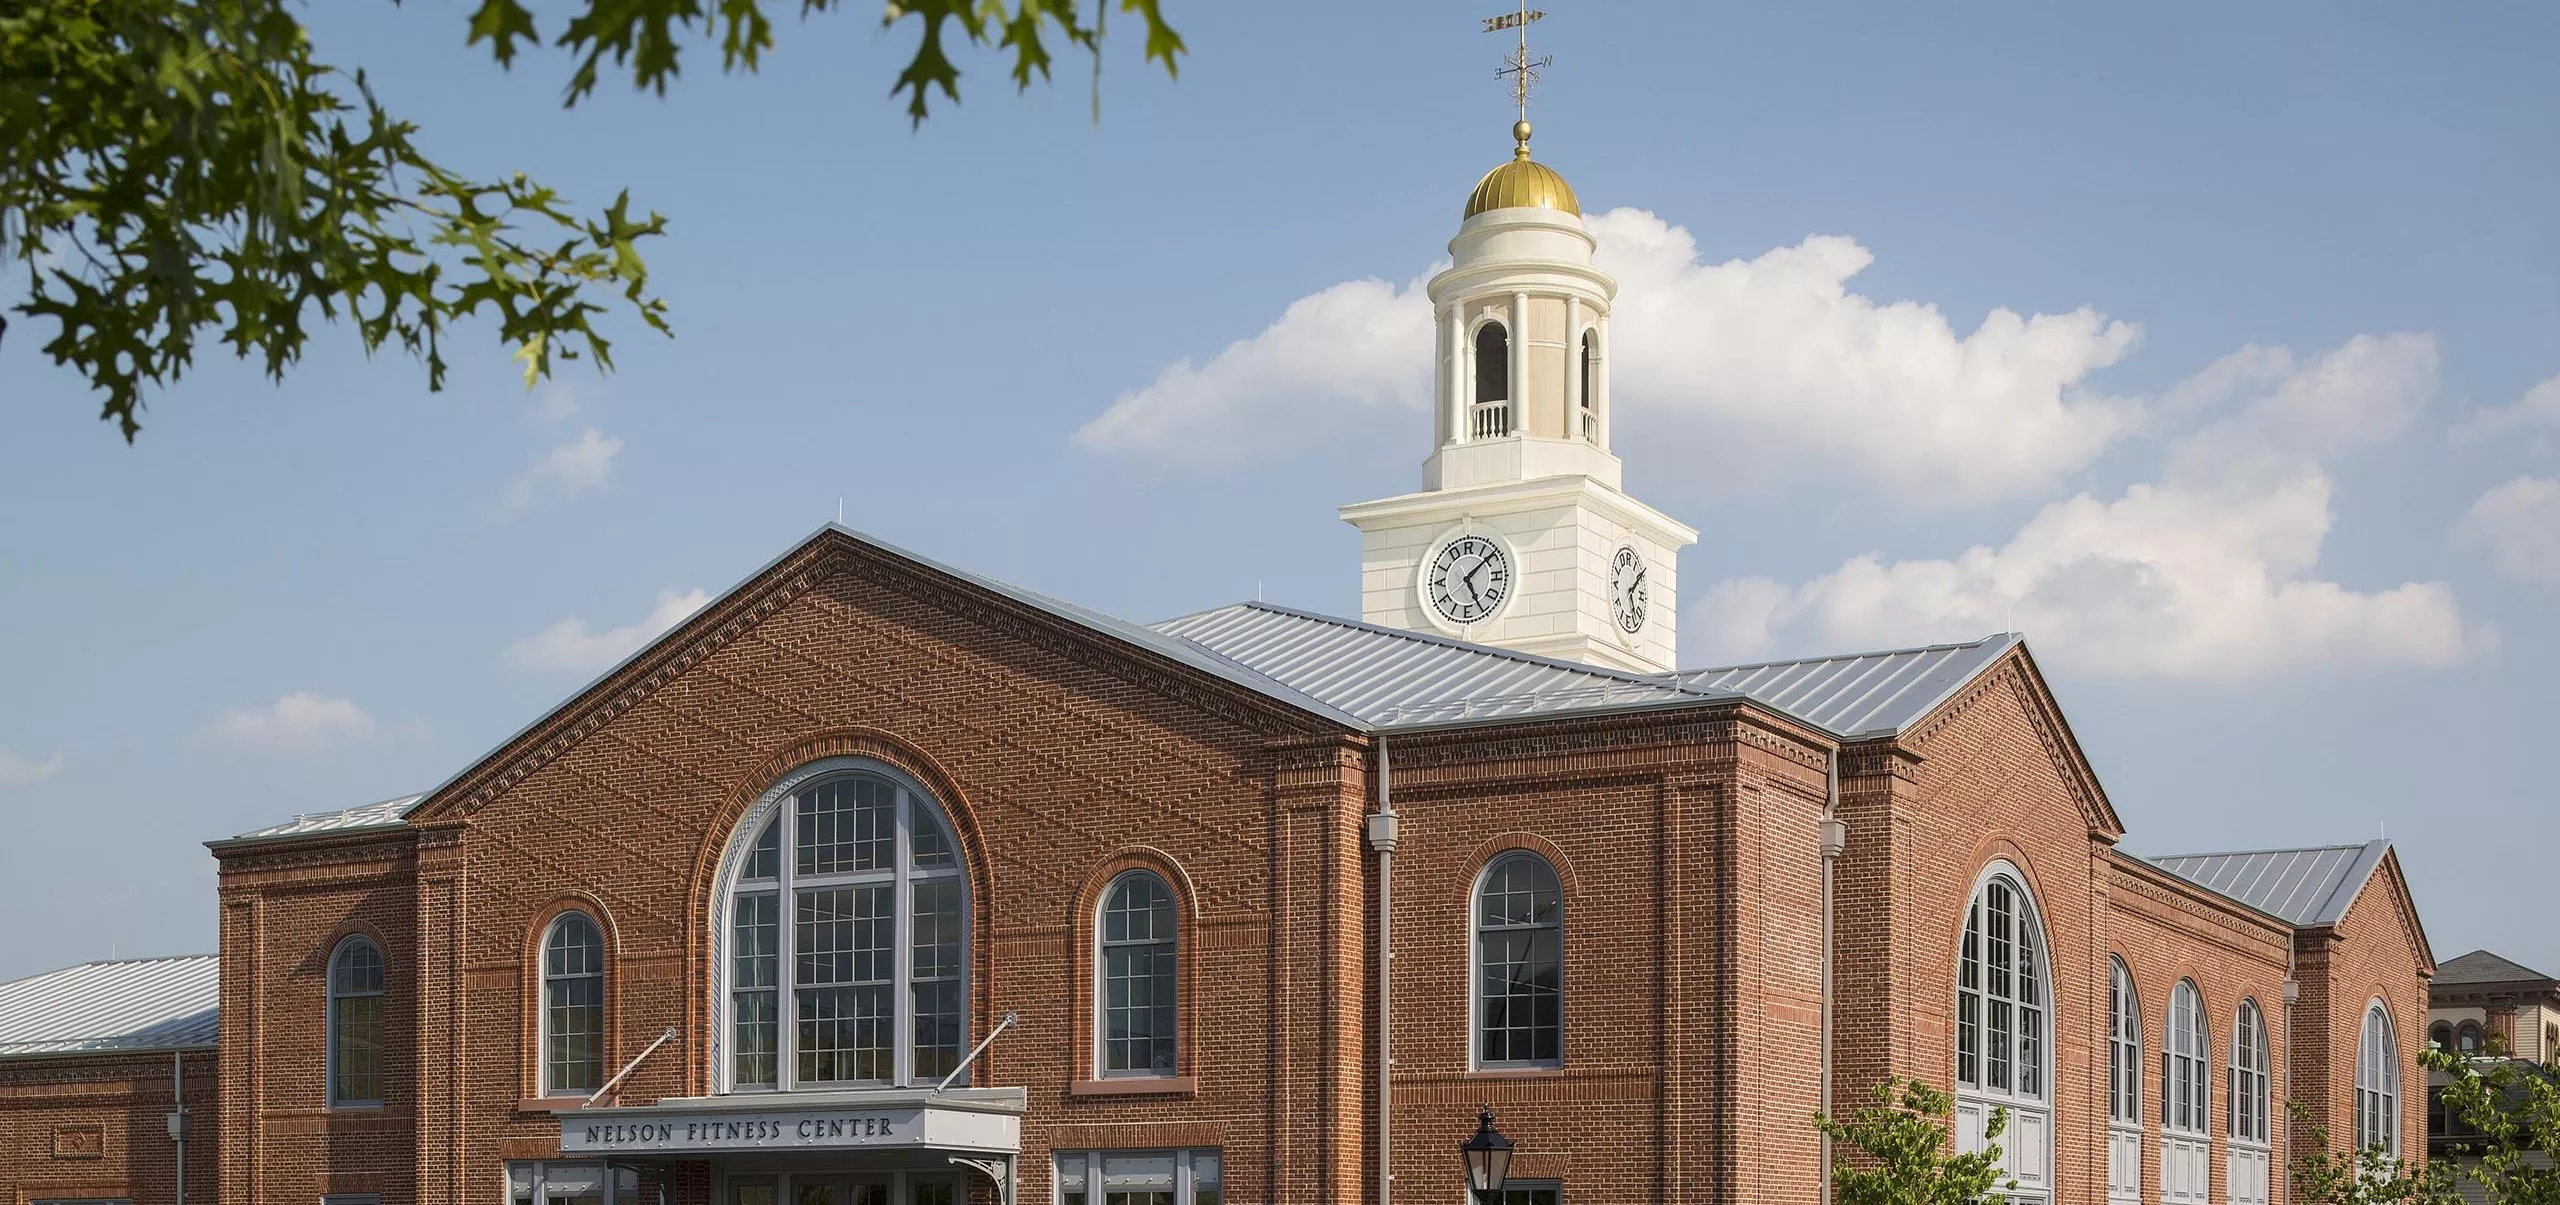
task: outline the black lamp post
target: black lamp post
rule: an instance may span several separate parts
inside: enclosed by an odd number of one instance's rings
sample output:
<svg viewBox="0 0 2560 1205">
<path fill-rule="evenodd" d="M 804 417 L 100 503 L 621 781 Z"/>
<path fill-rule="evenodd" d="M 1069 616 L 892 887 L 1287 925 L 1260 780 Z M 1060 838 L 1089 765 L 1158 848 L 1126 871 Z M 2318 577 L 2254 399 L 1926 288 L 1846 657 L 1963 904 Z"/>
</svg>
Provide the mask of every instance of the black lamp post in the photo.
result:
<svg viewBox="0 0 2560 1205">
<path fill-rule="evenodd" d="M 1479 1128 L 1474 1135 L 1459 1145 L 1473 1198 L 1480 1205 L 1498 1205 L 1505 1186 L 1514 1152 L 1513 1144 L 1494 1128 L 1492 1112 L 1488 1105 L 1480 1110 Z"/>
</svg>

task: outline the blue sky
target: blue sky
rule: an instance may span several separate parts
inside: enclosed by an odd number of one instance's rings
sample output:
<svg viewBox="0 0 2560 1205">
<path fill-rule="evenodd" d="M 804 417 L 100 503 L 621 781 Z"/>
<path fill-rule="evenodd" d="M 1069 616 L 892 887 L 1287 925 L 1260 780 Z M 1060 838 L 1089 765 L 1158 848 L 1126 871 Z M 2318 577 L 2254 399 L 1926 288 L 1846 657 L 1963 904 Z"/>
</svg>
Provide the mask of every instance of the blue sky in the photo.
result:
<svg viewBox="0 0 2560 1205">
<path fill-rule="evenodd" d="M 678 336 L 624 335 L 620 373 L 523 390 L 498 346 L 462 339 L 448 390 L 331 332 L 284 387 L 215 358 L 154 401 L 129 449 L 18 321 L 0 354 L 0 896 L 0 979 L 87 959 L 214 948 L 212 837 L 432 785 L 557 701 L 621 651 L 834 517 L 923 553 L 1144 620 L 1256 595 L 1339 613 L 1355 608 L 1356 538 L 1333 507 L 1415 488 L 1429 423 L 1416 399 L 1429 349 L 1395 341 L 1477 175 L 1507 154 L 1510 116 L 1477 4 L 1218 6 L 1168 4 L 1195 53 L 1172 83 L 1113 48 L 1095 123 L 1082 66 L 1020 98 L 979 58 L 965 100 L 913 133 L 885 87 L 909 42 L 857 13 L 793 24 L 762 76 L 720 78 L 705 53 L 668 99 L 616 93 L 563 113 L 556 57 L 502 72 L 465 50 L 459 3 L 314 5 L 323 56 L 363 67 L 439 156 L 481 174 L 526 169 L 597 205 L 624 186 L 671 221 L 651 260 Z M 1620 279 L 1618 426 L 1630 490 L 1703 531 L 1680 565 L 1684 662 L 2025 630 L 2142 853 L 2394 838 L 2441 958 L 2482 945 L 2560 971 L 2560 940 L 2510 899 L 2540 877 L 2560 816 L 2537 759 L 2560 659 L 2560 101 L 2546 84 L 2560 13 L 2547 6 L 1703 6 L 1625 2 L 1552 8 L 1536 147 L 1574 183 Z"/>
</svg>

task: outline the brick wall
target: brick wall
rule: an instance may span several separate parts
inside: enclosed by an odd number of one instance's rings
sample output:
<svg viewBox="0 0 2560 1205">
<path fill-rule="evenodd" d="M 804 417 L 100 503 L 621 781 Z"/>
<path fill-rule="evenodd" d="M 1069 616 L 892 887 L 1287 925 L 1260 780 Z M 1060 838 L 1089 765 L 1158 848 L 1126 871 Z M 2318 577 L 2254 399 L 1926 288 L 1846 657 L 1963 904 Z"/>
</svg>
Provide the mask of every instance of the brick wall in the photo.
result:
<svg viewBox="0 0 2560 1205">
<path fill-rule="evenodd" d="M 0 1203 L 51 1198 L 125 1198 L 139 1205 L 167 1205 L 175 1201 L 177 1148 L 170 1137 L 165 1116 L 173 1110 L 173 1054 L 157 1052 L 0 1060 Z M 184 1054 L 185 1099 L 191 1114 L 187 1154 L 188 1200 L 198 1205 L 219 1200 L 214 1178 L 217 1166 L 217 1060 L 210 1050 Z"/>
<path fill-rule="evenodd" d="M 780 777 L 823 756 L 858 755 L 890 763 L 927 788 L 953 820 L 971 880 L 972 1033 L 1012 1010 L 1023 1017 L 974 1070 L 975 1082 L 1026 1087 L 1022 1200 L 1048 1200 L 1050 1149 L 1222 1146 L 1230 1201 L 1348 1200 L 1374 1192 L 1376 858 L 1359 839 L 1376 790 L 1372 742 L 852 542 L 822 536 L 439 792 L 402 832 L 224 851 L 224 1188 L 228 1200 L 314 1199 L 322 1191 L 381 1191 L 389 1203 L 493 1198 L 502 1161 L 556 1155 L 559 1122 L 534 1095 L 535 946 L 547 920 L 574 906 L 598 919 L 609 954 L 607 1067 L 618 1068 L 671 1025 L 679 1036 L 636 1068 L 616 1099 L 635 1104 L 711 1090 L 716 870 L 748 807 Z M 1818 1197 L 1821 823 L 1829 740 L 1741 704 L 1391 737 L 1404 836 L 1395 867 L 1394 1169 L 1401 1201 L 1446 1200 L 1476 1107 L 1489 1103 L 1525 1153 L 1516 1174 L 1565 1180 L 1573 1200 L 1800 1202 Z M 2151 1037 L 2178 975 L 2197 978 L 2221 1043 L 2242 994 L 2278 1010 L 2287 937 L 2279 928 L 2112 855 L 2116 824 L 2024 654 L 2015 654 L 1911 735 L 1843 755 L 1835 1103 L 1849 1105 L 1889 1072 L 1949 1083 L 1954 952 L 1968 894 L 1993 858 L 2019 866 L 2045 922 L 2054 1001 L 2055 1171 L 2062 1203 L 2103 1199 L 2106 967 L 2111 952 L 2135 967 Z M 1090 909 L 1110 872 L 1141 863 L 1165 871 L 1182 899 L 1187 1031 L 1178 1090 L 1140 1095 L 1092 1092 Z M 1480 869 L 1507 849 L 1534 849 L 1557 867 L 1565 895 L 1565 1063 L 1554 1071 L 1480 1071 L 1469 1062 L 1470 898 Z M 378 937 L 390 966 L 395 1072 L 383 1109 L 326 1109 L 320 1058 L 327 950 L 358 930 Z M 2330 961 L 2401 997 L 2419 989 L 2406 937 L 2354 915 Z M 708 1188 L 698 1165 L 682 1172 L 677 1199 L 698 1203 Z M 2211 1059 L 2217 1114 L 2226 1059 Z"/>
</svg>

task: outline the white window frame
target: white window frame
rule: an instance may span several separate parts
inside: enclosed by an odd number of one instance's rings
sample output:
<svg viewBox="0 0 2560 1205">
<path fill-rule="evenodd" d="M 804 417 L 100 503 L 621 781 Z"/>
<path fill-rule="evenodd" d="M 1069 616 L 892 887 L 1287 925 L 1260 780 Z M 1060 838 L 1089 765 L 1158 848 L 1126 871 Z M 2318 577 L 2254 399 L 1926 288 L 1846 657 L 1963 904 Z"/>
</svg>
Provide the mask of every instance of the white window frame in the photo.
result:
<svg viewBox="0 0 2560 1205">
<path fill-rule="evenodd" d="M 1466 898 L 1469 1001 L 1468 1057 L 1471 1070 L 1559 1069 L 1564 1065 L 1569 1035 L 1569 993 L 1565 978 L 1566 946 L 1569 918 L 1562 877 L 1550 860 L 1536 850 L 1513 848 L 1494 854 L 1479 871 Z M 1483 1057 L 1486 994 L 1483 970 L 1484 892 L 1497 868 L 1520 858 L 1530 860 L 1543 867 L 1557 889 L 1557 906 L 1555 919 L 1557 970 L 1557 1022 L 1556 1057 L 1552 1059 L 1488 1060 Z"/>
<path fill-rule="evenodd" d="M 1980 1151 L 1985 1145 L 1988 1118 L 1994 1110 L 2007 1110 L 2009 1126 L 1999 1140 L 2002 1171 L 2019 1185 L 2005 1200 L 2030 1205 L 2052 1200 L 2055 1058 L 2053 1041 L 2055 996 L 2050 946 L 2037 899 L 2023 870 L 2007 860 L 1994 860 L 1980 872 L 1958 918 L 1956 961 L 1950 980 L 1957 1003 L 1952 1071 L 1961 1071 L 1964 1030 L 1975 1029 L 1973 1077 L 1950 1075 L 1956 1086 L 1956 1143 L 1960 1152 Z M 2013 901 L 2011 983 L 2007 996 L 1995 997 L 1991 990 L 1990 928 L 1986 909 L 1995 883 L 2010 893 Z M 2013 1008 L 2008 1087 L 1990 1087 L 1989 1010 L 1995 1001 Z M 2036 1043 L 2036 1089 L 2031 1093 L 2019 1089 L 2024 1039 L 2030 1035 Z M 1971 988 L 1964 985 L 1968 948 L 1975 950 L 1977 982 Z M 2033 1030 L 2016 1021 L 2018 1008 L 2035 1009 Z M 1975 1001 L 1974 1026 L 1966 1026 L 1963 1004 L 1968 995 Z M 2033 942 L 2024 959 L 2017 958 L 2019 937 Z M 2022 985 L 2034 983 L 2034 1001 L 2028 1001 Z"/>
<path fill-rule="evenodd" d="M 938 1082 L 941 1076 L 919 1077 L 914 1073 L 913 887 L 919 882 L 955 882 L 959 888 L 959 1049 L 964 1059 L 972 1038 L 973 963 L 975 902 L 967 854 L 957 826 L 939 799 L 903 770 L 874 758 L 844 755 L 815 761 L 781 778 L 747 809 L 728 840 L 713 901 L 712 958 L 718 984 L 714 1012 L 718 1022 L 707 1048 L 717 1094 L 878 1089 Z M 891 1076 L 885 1081 L 796 1081 L 796 990 L 793 976 L 795 892 L 803 886 L 863 885 L 882 882 L 892 886 Z M 781 825 L 777 874 L 770 889 L 760 883 L 744 892 L 775 897 L 777 941 L 775 1083 L 736 1084 L 730 1051 L 734 1041 L 733 965 L 729 955 L 735 902 L 742 890 L 739 878 L 767 821 Z M 794 800 L 802 790 L 860 774 L 884 779 L 897 791 L 892 866 L 884 877 L 843 884 L 844 875 L 825 875 L 817 884 L 803 884 L 796 874 Z M 951 868 L 916 869 L 910 857 L 918 812 L 938 824 L 953 854 Z"/>
<path fill-rule="evenodd" d="M 1512 1193 L 1552 1193 L 1555 1205 L 1564 1205 L 1563 1181 L 1554 1179 L 1538 1179 L 1524 1180 L 1515 1178 L 1506 1181 L 1502 1194 L 1506 1204 Z"/>
<path fill-rule="evenodd" d="M 337 1072 L 339 1060 L 340 1014 L 339 1002 L 342 998 L 363 997 L 379 1001 L 387 999 L 389 961 L 379 943 L 361 933 L 344 936 L 332 947 L 325 966 L 324 1055 L 324 1099 L 328 1107 L 357 1109 L 380 1108 L 384 1102 L 381 1098 L 339 1098 Z M 374 991 L 341 993 L 338 986 L 339 961 L 359 946 L 371 949 L 382 971 L 383 985 Z M 381 1087 L 382 1071 L 379 1063 L 387 1057 L 389 1022 L 386 1005 L 377 1005 L 376 1022 L 381 1031 L 377 1052 L 377 1088 Z"/>
<path fill-rule="evenodd" d="M 1127 1079 L 1175 1078 L 1181 1075 L 1184 1032 L 1182 1026 L 1182 899 L 1165 876 L 1148 867 L 1134 867 L 1114 876 L 1101 894 L 1093 918 L 1093 1065 L 1096 1078 Z M 1107 936 L 1108 919 L 1114 900 L 1126 886 L 1139 879 L 1151 881 L 1164 895 L 1173 914 L 1172 934 L 1162 939 L 1138 944 L 1170 946 L 1173 962 L 1169 988 L 1174 1029 L 1170 1039 L 1173 1056 L 1172 1069 L 1159 1071 L 1151 1067 L 1113 1070 L 1109 1065 L 1109 1009 L 1107 953 L 1111 945 Z"/>
<path fill-rule="evenodd" d="M 2203 995 L 2192 979 L 2181 979 L 2172 991 L 2164 1016 L 2161 1062 L 2162 1197 L 2165 1205 L 2200 1205 L 2210 1199 L 2212 1147 L 2211 1122 L 2210 1032 Z"/>
<path fill-rule="evenodd" d="M 2369 1002 L 2361 1022 L 2355 1086 L 2355 1145 L 2358 1152 L 2379 1142 L 2388 1157 L 2397 1158 L 2400 1152 L 2401 1069 L 2396 1039 L 2396 1026 L 2385 1003 L 2377 997 Z"/>
<path fill-rule="evenodd" d="M 2144 1066 L 2143 1017 L 2139 994 L 2128 966 L 2118 957 L 2110 956 L 2108 1053 L 2110 1059 L 2108 1153 L 2108 1200 L 2129 1205 L 2140 1201 L 2143 1154 L 2141 1078 Z"/>
<path fill-rule="evenodd" d="M 602 925 L 583 908 L 571 908 L 554 917 L 544 928 L 537 950 L 537 978 L 536 1039 L 537 1081 L 543 1097 L 579 1096 L 594 1092 L 601 1086 L 608 1057 L 605 1051 L 607 948 Z M 552 1019 L 551 987 L 555 979 L 550 963 L 551 944 L 563 925 L 573 917 L 585 922 L 596 934 L 596 962 L 593 972 L 556 977 L 561 979 L 590 978 L 597 980 L 598 1060 L 597 1084 L 580 1089 L 554 1083 L 550 1046 Z"/>
<path fill-rule="evenodd" d="M 2226 1074 L 2226 1115 L 2230 1141 L 2226 1170 L 2227 1191 L 2233 1205 L 2266 1205 L 2271 1199 L 2272 1163 L 2272 1041 L 2267 1029 L 2266 1013 L 2252 997 L 2244 997 L 2235 1012 L 2231 1050 L 2231 1065 Z"/>
<path fill-rule="evenodd" d="M 1084 1205 L 1103 1205 L 1103 1161 L 1107 1158 L 1170 1156 L 1174 1161 L 1173 1189 L 1175 1205 L 1196 1205 L 1202 1173 L 1207 1171 L 1222 1203 L 1234 1199 L 1223 1183 L 1224 1162 L 1222 1148 L 1202 1147 L 1174 1149 L 1157 1148 L 1060 1150 L 1053 1152 L 1050 1162 L 1053 1205 L 1063 1205 L 1071 1189 L 1067 1181 L 1072 1175 L 1081 1173 Z"/>
</svg>

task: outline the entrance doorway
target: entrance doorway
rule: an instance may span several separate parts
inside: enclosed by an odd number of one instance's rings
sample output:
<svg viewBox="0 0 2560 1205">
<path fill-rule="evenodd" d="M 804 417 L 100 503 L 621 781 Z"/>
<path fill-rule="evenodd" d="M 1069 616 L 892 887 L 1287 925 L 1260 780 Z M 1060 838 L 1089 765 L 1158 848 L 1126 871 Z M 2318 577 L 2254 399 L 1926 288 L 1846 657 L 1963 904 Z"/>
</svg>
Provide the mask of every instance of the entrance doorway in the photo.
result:
<svg viewBox="0 0 2560 1205">
<path fill-rule="evenodd" d="M 863 1173 L 798 1173 L 763 1176 L 732 1176 L 723 1205 L 963 1205 L 966 1199 L 961 1178 L 952 1173 L 867 1172 Z"/>
</svg>

